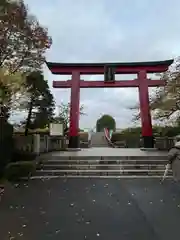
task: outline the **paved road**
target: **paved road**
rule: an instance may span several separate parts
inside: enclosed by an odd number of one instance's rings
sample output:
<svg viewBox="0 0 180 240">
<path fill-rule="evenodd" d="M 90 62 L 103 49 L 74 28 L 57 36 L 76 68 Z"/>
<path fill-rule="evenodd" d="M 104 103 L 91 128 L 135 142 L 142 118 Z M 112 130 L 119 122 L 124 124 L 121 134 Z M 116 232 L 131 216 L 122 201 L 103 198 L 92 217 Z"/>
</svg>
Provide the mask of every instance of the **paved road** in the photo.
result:
<svg viewBox="0 0 180 240">
<path fill-rule="evenodd" d="M 107 179 L 69 179 L 67 180 L 58 179 L 44 181 L 38 180 L 33 180 L 26 184 L 17 185 L 8 190 L 0 203 L 0 240 L 16 239 L 29 240 L 45 240 L 49 239 L 56 240 L 71 240 L 75 239 L 80 240 L 93 240 L 97 239 L 110 240 L 138 240 L 142 239 L 151 240 L 159 240 L 180 239 L 180 188 L 169 180 L 162 185 L 156 180 L 129 180 Z"/>
</svg>

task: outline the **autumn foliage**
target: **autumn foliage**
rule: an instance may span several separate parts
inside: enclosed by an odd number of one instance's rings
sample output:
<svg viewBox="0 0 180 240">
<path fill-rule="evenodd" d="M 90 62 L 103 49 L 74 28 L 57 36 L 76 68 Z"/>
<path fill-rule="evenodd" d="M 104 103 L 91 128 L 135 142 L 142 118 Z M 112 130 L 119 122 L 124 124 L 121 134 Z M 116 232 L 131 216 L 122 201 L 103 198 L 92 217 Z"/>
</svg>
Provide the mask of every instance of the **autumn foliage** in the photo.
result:
<svg viewBox="0 0 180 240">
<path fill-rule="evenodd" d="M 179 124 L 180 120 L 180 59 L 178 58 L 177 58 L 174 63 L 169 69 L 169 70 L 161 75 L 161 79 L 166 81 L 166 86 L 157 88 L 152 96 L 150 96 L 150 106 L 153 119 L 156 120 L 163 121 L 163 122 L 167 121 L 170 123 Z M 140 111 L 139 104 L 138 104 L 130 109 L 137 110 L 138 110 L 138 113 L 134 116 L 133 120 L 136 121 L 140 119 Z"/>
<path fill-rule="evenodd" d="M 42 68 L 42 65 L 45 61 L 45 53 L 48 48 L 50 48 L 52 41 L 48 34 L 48 29 L 41 25 L 35 16 L 31 14 L 28 8 L 25 4 L 23 0 L 0 0 L 0 100 L 3 105 L 7 107 L 8 105 L 8 111 L 26 110 L 29 102 L 29 86 L 27 83 L 27 77 L 34 72 L 41 72 Z M 43 79 L 39 79 L 40 83 L 35 79 L 33 84 L 39 89 L 40 84 L 44 83 L 47 87 L 46 91 L 50 94 L 47 82 Z M 42 94 L 45 92 L 41 92 L 41 96 Z"/>
<path fill-rule="evenodd" d="M 35 16 L 31 15 L 27 7 L 22 0 L 21 1 L 15 0 L 13 1 L 1 0 L 0 5 L 0 67 L 2 67 L 9 70 L 10 73 L 14 73 L 17 71 L 24 71 L 22 72 L 33 71 L 39 69 L 45 60 L 45 52 L 51 45 L 51 39 L 48 35 L 47 29 L 40 25 L 38 21 Z"/>
</svg>

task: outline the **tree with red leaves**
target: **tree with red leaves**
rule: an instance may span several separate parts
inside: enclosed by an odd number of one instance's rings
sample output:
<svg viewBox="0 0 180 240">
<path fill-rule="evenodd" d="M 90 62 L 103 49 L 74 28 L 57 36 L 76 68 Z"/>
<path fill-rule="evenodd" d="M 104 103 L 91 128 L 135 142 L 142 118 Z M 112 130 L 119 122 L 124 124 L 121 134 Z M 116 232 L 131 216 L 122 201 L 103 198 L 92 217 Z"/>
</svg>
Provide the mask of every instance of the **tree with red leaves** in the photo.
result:
<svg viewBox="0 0 180 240">
<path fill-rule="evenodd" d="M 40 25 L 36 17 L 30 14 L 27 6 L 25 5 L 23 0 L 1 0 L 0 5 L 0 67 L 2 68 L 8 69 L 9 73 L 22 72 L 30 72 L 35 71 L 40 69 L 45 60 L 45 53 L 48 48 L 50 48 L 52 40 L 48 35 L 47 29 Z"/>
</svg>

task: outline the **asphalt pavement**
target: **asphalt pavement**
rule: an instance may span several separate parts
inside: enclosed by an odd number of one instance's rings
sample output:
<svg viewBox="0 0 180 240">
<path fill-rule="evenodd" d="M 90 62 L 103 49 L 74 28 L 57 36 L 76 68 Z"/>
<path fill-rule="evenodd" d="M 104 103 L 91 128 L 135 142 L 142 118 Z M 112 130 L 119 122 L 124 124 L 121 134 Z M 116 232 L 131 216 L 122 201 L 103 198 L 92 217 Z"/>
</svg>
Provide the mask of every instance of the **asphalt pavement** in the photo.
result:
<svg viewBox="0 0 180 240">
<path fill-rule="evenodd" d="M 161 185 L 159 180 L 147 179 L 134 179 L 129 180 L 125 179 L 121 180 L 117 179 L 52 179 L 48 180 L 32 180 L 27 183 L 23 183 L 15 184 L 7 189 L 0 202 L 0 240 L 14 240 L 18 239 L 27 240 L 45 240 L 49 239 L 56 240 L 85 240 L 83 239 L 92 240 L 98 239 L 109 240 L 138 240 L 142 239 L 147 240 L 180 240 L 180 186 L 171 180 L 167 180 Z"/>
</svg>

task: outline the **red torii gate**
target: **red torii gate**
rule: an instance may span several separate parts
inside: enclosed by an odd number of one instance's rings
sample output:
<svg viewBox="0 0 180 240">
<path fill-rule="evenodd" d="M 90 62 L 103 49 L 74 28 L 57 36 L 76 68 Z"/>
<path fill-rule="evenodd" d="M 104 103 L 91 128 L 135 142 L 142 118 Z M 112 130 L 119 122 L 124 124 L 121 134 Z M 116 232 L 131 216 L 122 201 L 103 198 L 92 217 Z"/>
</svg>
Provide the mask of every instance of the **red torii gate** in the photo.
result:
<svg viewBox="0 0 180 240">
<path fill-rule="evenodd" d="M 161 73 L 167 71 L 169 66 L 173 63 L 173 59 L 164 61 L 144 62 L 120 63 L 62 63 L 46 62 L 47 65 L 52 74 L 72 75 L 71 80 L 63 81 L 53 81 L 53 88 L 71 88 L 70 113 L 70 121 L 69 144 L 69 148 L 79 148 L 79 112 L 80 92 L 80 88 L 104 88 L 127 87 L 139 87 L 139 92 L 140 110 L 142 129 L 142 135 L 144 144 L 144 148 L 153 148 L 154 146 L 151 117 L 149 103 L 149 98 L 148 87 L 164 86 L 167 83 L 163 80 L 152 80 L 147 78 L 147 73 Z M 88 75 L 105 74 L 105 81 L 88 81 L 80 80 L 80 74 Z M 115 80 L 115 74 L 137 74 L 137 79 L 132 80 L 118 81 Z"/>
</svg>

